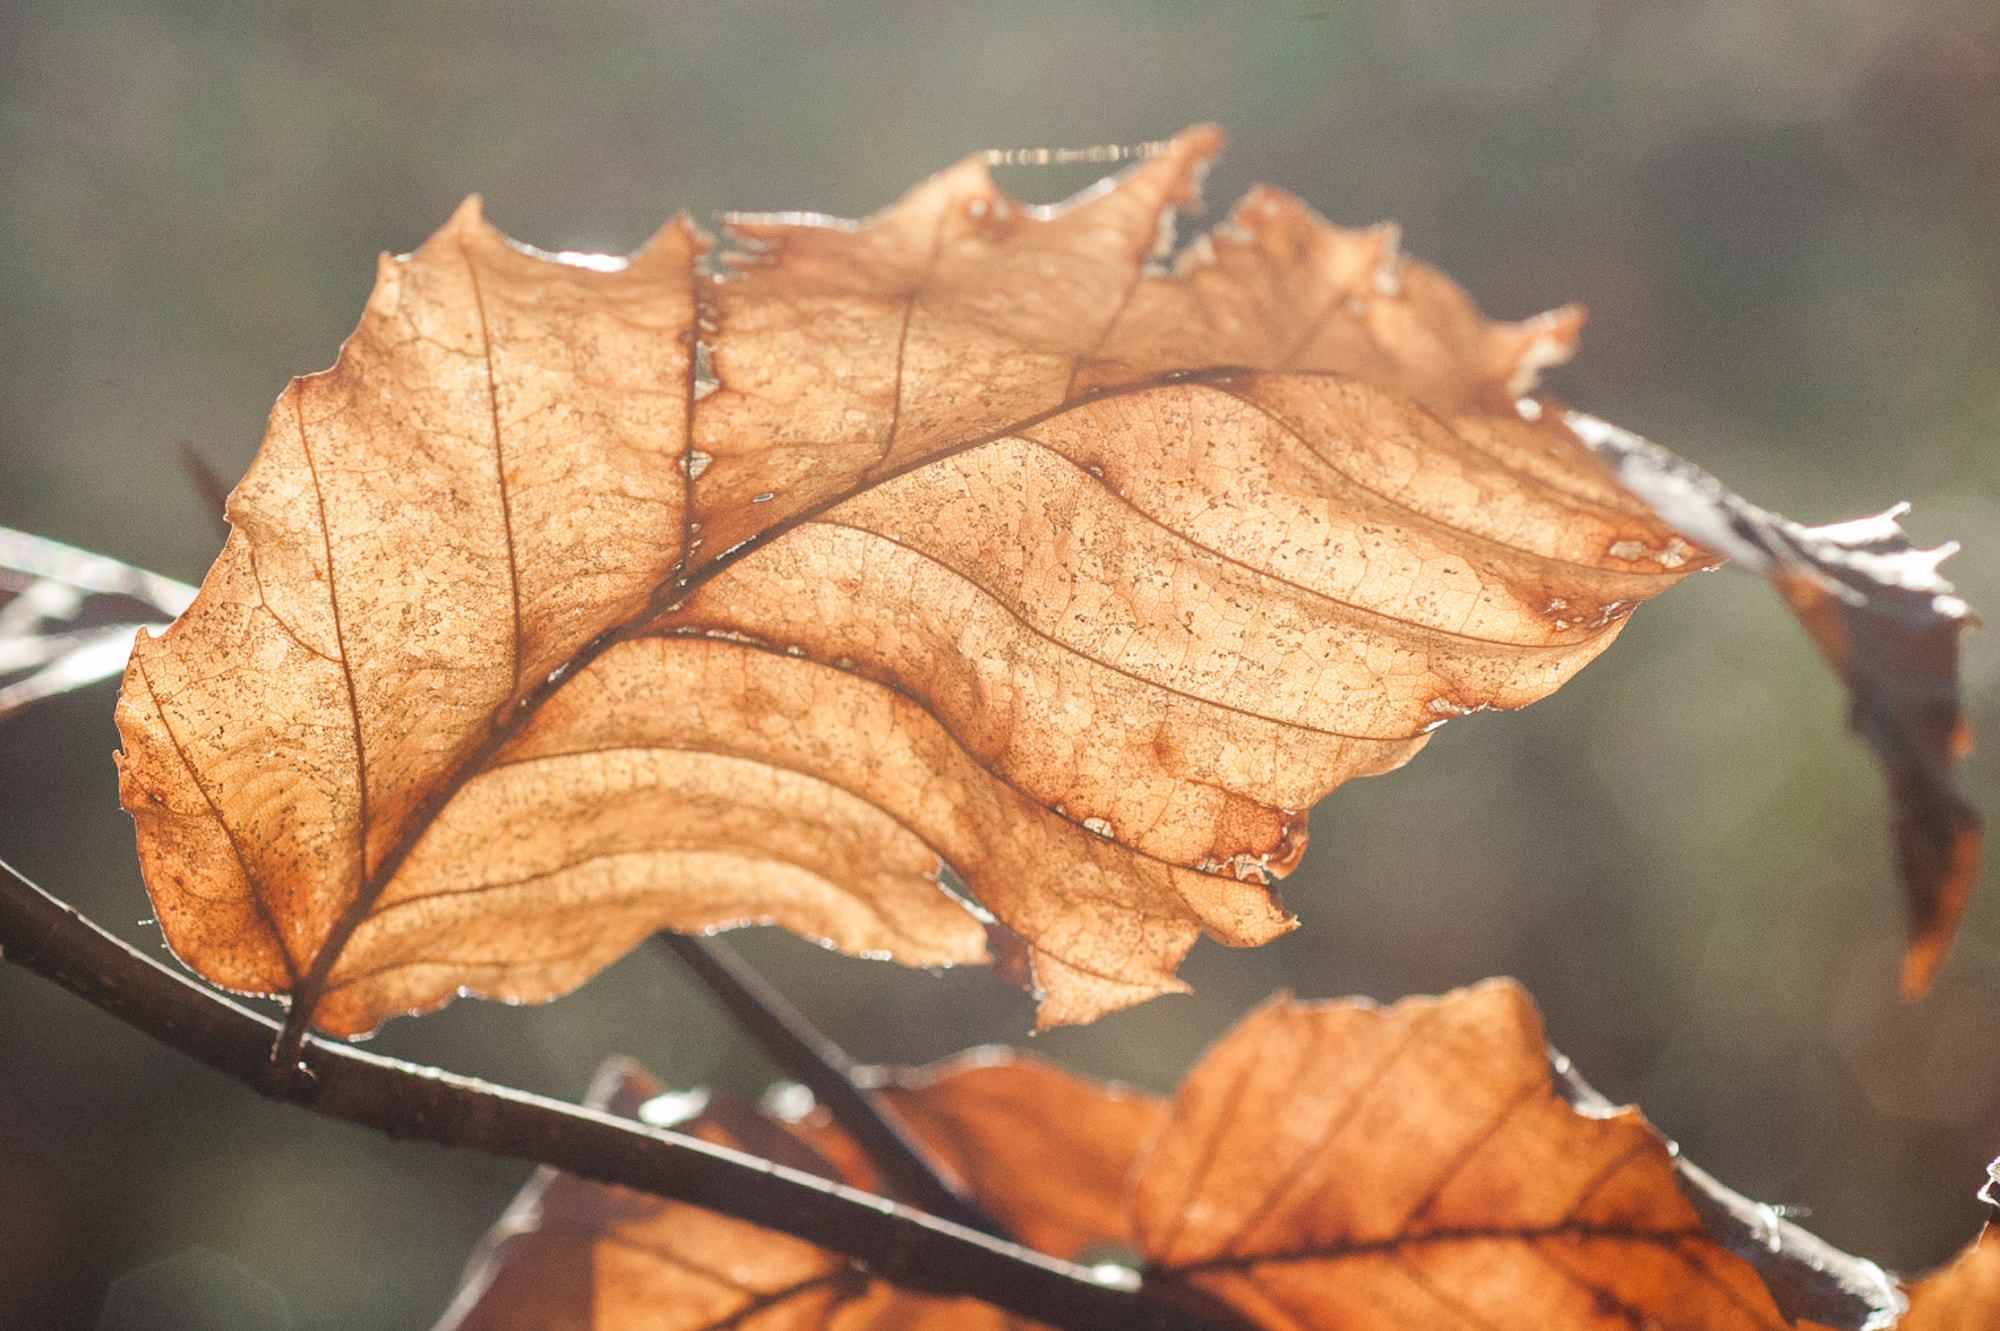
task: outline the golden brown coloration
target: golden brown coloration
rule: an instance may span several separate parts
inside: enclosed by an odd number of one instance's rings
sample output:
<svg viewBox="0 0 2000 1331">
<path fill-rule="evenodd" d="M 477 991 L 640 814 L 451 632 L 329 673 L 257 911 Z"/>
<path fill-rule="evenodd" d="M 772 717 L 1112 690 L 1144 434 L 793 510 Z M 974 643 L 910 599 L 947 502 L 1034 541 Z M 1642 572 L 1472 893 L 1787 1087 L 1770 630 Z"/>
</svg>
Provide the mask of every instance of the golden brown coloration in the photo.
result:
<svg viewBox="0 0 2000 1331">
<path fill-rule="evenodd" d="M 1157 1134 L 1166 1114 L 1165 1102 L 1120 1086 L 1085 1081 L 1027 1055 L 1004 1049 L 979 1049 L 933 1067 L 905 1073 L 882 1092 L 934 1156 L 1020 1243 L 1074 1261 L 1092 1247 L 1133 1245 L 1127 1184 L 1139 1149 Z"/>
<path fill-rule="evenodd" d="M 1105 1243 L 1138 1250 L 1150 1287 L 1269 1331 L 1427 1331 L 1521 1328 L 1783 1331 L 1789 1326 L 1750 1267 L 1711 1240 L 1677 1186 L 1667 1145 L 1633 1109 L 1583 1114 L 1553 1093 L 1539 1018 L 1524 993 L 1505 981 L 1382 1009 L 1361 1001 L 1312 1005 L 1272 1002 L 1211 1050 L 1170 1103 L 1083 1081 L 1027 1058 L 988 1051 L 904 1079 L 895 1104 L 941 1158 L 963 1173 L 968 1193 L 1040 1249 L 1071 1259 Z M 747 1325 L 860 1331 L 895 1326 L 981 1328 L 1003 1324 L 999 1313 L 973 1302 L 921 1299 L 851 1275 L 839 1286 L 835 1258 L 808 1268 L 803 1245 L 694 1210 L 555 1175 L 532 1186 L 498 1228 L 460 1301 L 458 1331 L 549 1325 L 615 1331 L 639 1327 L 718 1327 L 770 1290 L 792 1291 Z M 853 1147 L 833 1128 L 765 1123 L 788 1163 L 808 1141 L 827 1159 L 851 1159 Z M 735 1240 L 726 1281 L 693 1255 L 721 1225 Z M 598 1310 L 588 1321 L 539 1321 L 550 1289 Z M 868 1187 L 866 1165 L 846 1164 L 843 1180 Z M 739 1126 L 728 1140 L 752 1150 L 753 1127 Z"/>
<path fill-rule="evenodd" d="M 1243 1021 L 1188 1075 L 1137 1186 L 1139 1248 L 1153 1265 L 1276 1331 L 1303 1328 L 1757 1328 L 1778 1331 L 1788 1326 L 1751 1268 L 1713 1243 L 1676 1185 L 1667 1143 L 1630 1107 L 1600 1118 L 1577 1111 L 1552 1091 L 1546 1042 L 1531 1000 L 1510 981 L 1493 981 L 1437 999 L 1409 999 L 1385 1010 L 1361 1000 L 1316 1005 L 1275 1001 Z"/>
<path fill-rule="evenodd" d="M 1391 230 L 1339 231 L 1287 196 L 1261 189 L 1166 268 L 1160 244 L 1221 137 L 1205 127 L 1068 207 L 1030 210 L 1000 194 L 977 161 L 944 172 L 868 223 L 736 217 L 720 263 L 677 221 L 626 267 L 515 248 L 466 207 L 414 256 L 385 261 L 365 317 L 332 371 L 293 383 L 230 510 L 235 530 L 191 611 L 135 652 L 120 707 L 123 787 L 161 923 L 178 955 L 218 984 L 293 997 L 296 1022 L 350 1035 L 464 992 L 536 1000 L 571 989 L 650 931 L 773 921 L 846 950 L 930 966 L 979 960 L 990 936 L 1041 991 L 1041 1023 L 1080 1021 L 1180 986 L 1173 969 L 1199 932 L 1246 946 L 1291 927 L 1268 884 L 1303 853 L 1305 809 L 1341 781 L 1397 766 L 1447 717 L 1543 697 L 1609 643 L 1631 607 L 1694 568 L 1681 541 L 1606 476 L 1550 411 L 1524 420 L 1513 400 L 1574 341 L 1576 312 L 1490 325 L 1441 274 L 1397 258 Z M 941 856 L 996 919 L 988 929 L 935 882 Z"/>
</svg>

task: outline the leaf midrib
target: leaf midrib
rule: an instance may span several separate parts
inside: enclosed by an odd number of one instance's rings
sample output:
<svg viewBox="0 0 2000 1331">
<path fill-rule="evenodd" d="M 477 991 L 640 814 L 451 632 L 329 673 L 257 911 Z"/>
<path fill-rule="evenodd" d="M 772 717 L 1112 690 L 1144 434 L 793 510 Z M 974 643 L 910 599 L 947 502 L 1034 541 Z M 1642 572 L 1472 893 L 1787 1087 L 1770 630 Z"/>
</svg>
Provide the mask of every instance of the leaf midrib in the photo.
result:
<svg viewBox="0 0 2000 1331">
<path fill-rule="evenodd" d="M 405 829 L 370 872 L 362 858 L 364 877 L 353 899 L 326 934 L 305 973 L 293 984 L 285 1026 L 273 1053 L 274 1064 L 287 1068 L 295 1061 L 332 971 L 353 936 L 437 817 L 567 682 L 584 672 L 611 647 L 643 634 L 652 621 L 737 562 L 846 500 L 898 477 L 1032 427 L 1087 402 L 1142 392 L 1167 383 L 1201 381 L 1244 372 L 1233 368 L 1196 375 L 1168 374 L 1058 403 L 1040 412 L 869 477 L 756 533 L 692 570 L 685 570 L 690 536 L 685 524 L 680 558 L 639 611 L 593 637 L 492 721 L 486 737 L 463 757 L 410 817 Z M 693 354 L 689 355 L 687 448 L 693 448 Z M 366 776 L 357 709 L 355 739 L 358 771 Z M 352 676 L 343 643 L 341 666 L 352 699 Z M 358 823 L 365 848 L 365 780 Z M 322 508 L 322 539 L 329 539 Z M 333 583 L 329 550 L 329 595 Z M 692 478 L 685 481 L 692 499 Z M 303 415 L 297 419 L 303 437 Z"/>
<path fill-rule="evenodd" d="M 1062 414 L 1096 402 L 1135 396 L 1171 385 L 1200 384 L 1243 402 L 1227 385 L 1233 379 L 1262 372 L 1325 379 L 1352 379 L 1332 371 L 1261 371 L 1229 365 L 1196 371 L 1172 371 L 1086 393 L 880 472 L 866 471 L 851 485 L 768 526 L 691 569 L 694 477 L 681 465 L 686 500 L 681 549 L 671 569 L 638 611 L 593 637 L 492 720 L 486 737 L 466 754 L 412 814 L 402 833 L 369 871 L 366 867 L 366 756 L 362 748 L 352 674 L 342 641 L 340 663 L 356 721 L 357 771 L 362 778 L 358 819 L 364 877 L 351 901 L 325 935 L 305 973 L 293 984 L 286 1026 L 273 1057 L 283 1064 L 294 1059 L 342 953 L 416 846 L 443 811 L 568 681 L 583 673 L 616 644 L 647 635 L 648 626 L 733 565 L 838 506 L 914 471 L 1025 432 Z M 695 447 L 694 354 L 689 351 L 684 454 Z M 1352 484 L 1400 510 L 1409 506 L 1348 477 Z M 1451 529 L 1462 537 L 1513 549 L 1491 539 Z M 1523 550 L 1521 555 L 1558 564 L 1570 563 Z M 1274 423 L 1296 438 L 1297 432 L 1272 416 Z M 1072 463 L 1059 450 L 1028 440 Z M 700 298 L 696 289 L 695 319 L 699 324 Z M 333 593 L 329 548 L 329 595 Z M 306 422 L 297 419 L 303 441 Z M 322 536 L 328 538 L 322 506 Z M 488 385 L 498 391 L 489 368 Z M 1521 480 L 1542 487 L 1532 476 Z"/>
</svg>

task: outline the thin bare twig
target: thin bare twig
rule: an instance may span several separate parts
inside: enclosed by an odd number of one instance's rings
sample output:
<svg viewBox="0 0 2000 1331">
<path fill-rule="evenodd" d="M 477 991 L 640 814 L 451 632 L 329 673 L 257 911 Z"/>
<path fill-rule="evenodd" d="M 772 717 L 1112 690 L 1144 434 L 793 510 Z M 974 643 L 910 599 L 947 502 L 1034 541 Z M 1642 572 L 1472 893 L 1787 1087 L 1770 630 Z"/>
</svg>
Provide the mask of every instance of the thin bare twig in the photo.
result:
<svg viewBox="0 0 2000 1331">
<path fill-rule="evenodd" d="M 208 458 L 184 438 L 176 443 L 177 460 L 202 502 L 210 523 L 225 542 L 232 531 L 227 514 L 227 501 L 230 488 L 221 478 Z"/>
<path fill-rule="evenodd" d="M 1066 1331 L 1222 1331 L 1222 1324 L 1168 1302 L 1129 1271 L 1107 1281 L 1084 1268 L 817 1177 L 699 1140 L 551 1099 L 371 1054 L 309 1036 L 302 1044 L 298 1076 L 274 1075 L 269 1055 L 277 1024 L 166 968 L 110 935 L 0 861 L 0 956 L 48 979 L 145 1034 L 272 1098 L 400 1137 L 549 1165 L 587 1179 L 629 1187 L 783 1232 L 857 1261 L 884 1281 L 919 1292 L 975 1298 Z"/>
<path fill-rule="evenodd" d="M 808 1088 L 907 1202 L 937 1217 L 1002 1238 L 1012 1237 L 949 1178 L 888 1102 L 857 1079 L 857 1064 L 841 1047 L 826 1037 L 731 949 L 718 941 L 663 931 L 655 939 L 696 974 L 736 1022 L 747 1031 L 782 1072 Z"/>
</svg>

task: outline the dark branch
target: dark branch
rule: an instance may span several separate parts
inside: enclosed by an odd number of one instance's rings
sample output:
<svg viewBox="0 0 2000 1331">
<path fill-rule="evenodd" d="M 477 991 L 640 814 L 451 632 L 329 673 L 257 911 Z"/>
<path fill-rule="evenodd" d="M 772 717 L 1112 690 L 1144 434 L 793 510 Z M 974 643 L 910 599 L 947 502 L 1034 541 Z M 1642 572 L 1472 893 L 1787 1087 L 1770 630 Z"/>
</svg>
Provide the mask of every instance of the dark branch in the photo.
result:
<svg viewBox="0 0 2000 1331">
<path fill-rule="evenodd" d="M 1131 1281 L 1128 1288 L 1097 1282 L 1089 1270 L 814 1176 L 695 1139 L 560 1102 L 308 1037 L 299 1052 L 303 1070 L 297 1077 L 272 1077 L 269 1056 L 277 1024 L 177 974 L 107 933 L 0 861 L 0 956 L 60 985 L 112 1016 L 269 1097 L 404 1138 L 554 1166 L 581 1177 L 688 1203 L 788 1234 L 859 1262 L 876 1277 L 918 1292 L 972 1297 L 1067 1331 L 1150 1329 L 1154 1331 L 1220 1331 L 1220 1323 L 1190 1313 Z"/>
<path fill-rule="evenodd" d="M 912 1205 L 937 1217 L 1002 1238 L 1012 1237 L 944 1174 L 890 1103 L 857 1081 L 855 1060 L 814 1026 L 731 949 L 717 941 L 664 931 L 655 939 L 689 968 L 783 1073 L 806 1086 L 880 1170 L 897 1193 Z"/>
</svg>

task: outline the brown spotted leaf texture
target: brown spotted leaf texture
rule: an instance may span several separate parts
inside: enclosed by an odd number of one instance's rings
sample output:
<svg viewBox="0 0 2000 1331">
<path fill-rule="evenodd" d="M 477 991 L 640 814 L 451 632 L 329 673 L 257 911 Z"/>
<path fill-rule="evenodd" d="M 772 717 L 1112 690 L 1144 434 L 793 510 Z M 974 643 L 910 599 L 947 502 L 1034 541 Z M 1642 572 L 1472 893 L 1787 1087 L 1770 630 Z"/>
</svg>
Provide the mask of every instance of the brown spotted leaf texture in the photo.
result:
<svg viewBox="0 0 2000 1331">
<path fill-rule="evenodd" d="M 1292 926 L 1271 885 L 1304 851 L 1306 809 L 1340 782 L 1400 765 L 1446 717 L 1539 699 L 1608 645 L 1632 607 L 1706 561 L 1603 470 L 1554 412 L 1514 404 L 1574 344 L 1578 311 L 1494 325 L 1436 271 L 1398 257 L 1393 228 L 1345 232 L 1268 188 L 1176 255 L 1168 243 L 1220 133 L 1198 127 L 1108 187 L 1046 210 L 1014 203 L 968 160 L 859 225 L 808 215 L 731 218 L 720 244 L 675 220 L 631 260 L 534 252 L 502 238 L 470 203 L 414 255 L 384 259 L 365 315 L 332 370 L 292 383 L 228 512 L 234 530 L 191 610 L 134 653 L 120 705 L 123 788 L 161 924 L 176 954 L 219 985 L 290 997 L 297 1023 L 348 1036 L 465 991 L 529 1001 L 568 991 L 650 932 L 775 922 L 849 952 L 932 966 L 998 958 L 1039 992 L 1041 1024 L 1080 1021 L 1179 987 L 1174 968 L 1198 934 L 1250 946 Z M 971 907 L 938 884 L 947 863 L 977 899 Z"/>
<path fill-rule="evenodd" d="M 1791 1327 L 1750 1265 L 1713 1240 L 1678 1186 L 1670 1147 L 1633 1109 L 1576 1109 L 1554 1086 L 1539 1016 L 1512 982 L 1496 981 L 1438 998 L 1409 999 L 1387 1010 L 1361 1000 L 1316 1005 L 1276 1000 L 1249 1017 L 1205 1056 L 1170 1103 L 1077 1079 L 1021 1056 L 976 1055 L 909 1079 L 895 1093 L 897 1107 L 982 1204 L 1036 1246 L 1066 1259 L 1121 1248 L 1143 1257 L 1148 1285 L 1242 1324 L 1277 1331 L 1429 1331 L 1568 1328 L 1782 1331 Z M 536 1182 L 489 1239 L 447 1324 L 457 1331 L 506 1331 L 527 1325 L 612 1331 L 640 1328 L 995 1327 L 1002 1315 L 973 1302 L 923 1299 L 872 1284 L 810 1248 L 687 1208 L 552 1174 Z M 765 1125 L 794 1157 L 810 1141 L 843 1156 L 837 1129 Z M 714 1227 L 732 1227 L 734 1266 L 693 1255 Z M 741 1126 L 727 1139 L 712 1112 L 696 1130 L 745 1146 L 758 1130 Z M 553 1317 L 545 1305 L 552 1290 L 592 1315 Z M 840 1176 L 865 1187 L 865 1167 Z"/>
</svg>

